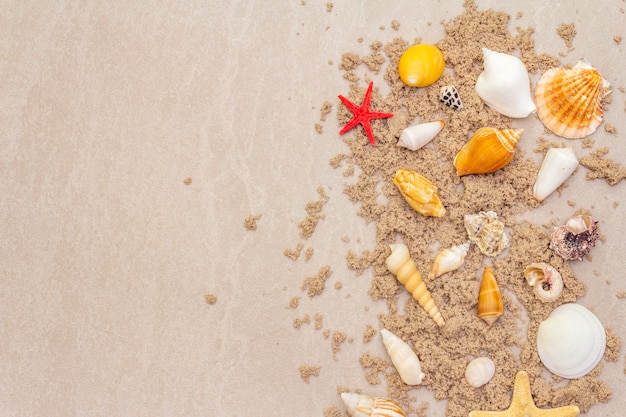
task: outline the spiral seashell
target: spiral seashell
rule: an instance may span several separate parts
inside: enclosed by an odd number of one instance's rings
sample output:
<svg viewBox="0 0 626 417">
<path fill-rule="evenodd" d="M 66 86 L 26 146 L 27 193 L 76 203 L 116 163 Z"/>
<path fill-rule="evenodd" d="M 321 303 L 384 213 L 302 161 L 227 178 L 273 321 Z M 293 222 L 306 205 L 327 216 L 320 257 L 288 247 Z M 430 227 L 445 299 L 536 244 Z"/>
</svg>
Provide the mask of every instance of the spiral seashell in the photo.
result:
<svg viewBox="0 0 626 417">
<path fill-rule="evenodd" d="M 514 156 L 514 150 L 518 141 L 524 129 L 514 129 L 498 130 L 491 128 L 481 128 L 476 132 L 457 154 L 454 160 L 454 165 L 459 176 L 471 174 L 481 174 L 494 172 L 508 165 Z"/>
<path fill-rule="evenodd" d="M 398 65 L 398 72 L 401 79 L 406 85 L 413 87 L 424 87 L 432 84 L 440 78 L 445 68 L 445 60 L 442 51 L 434 45 L 426 44 L 418 44 L 410 47 L 404 52 L 400 58 Z"/>
<path fill-rule="evenodd" d="M 421 370 L 421 365 L 418 357 L 408 344 L 391 332 L 382 328 L 381 333 L 383 343 L 392 362 L 399 374 L 403 382 L 408 385 L 420 385 L 425 375 Z"/>
<path fill-rule="evenodd" d="M 422 279 L 421 275 L 417 269 L 415 263 L 410 257 L 408 247 L 402 243 L 395 243 L 390 245 L 392 253 L 386 260 L 386 264 L 388 268 L 406 288 L 437 324 L 439 327 L 443 326 L 445 322 L 431 295 Z"/>
<path fill-rule="evenodd" d="M 376 397 L 354 393 L 342 393 L 341 397 L 346 407 L 347 411 L 350 416 L 361 417 L 406 417 L 406 415 L 402 409 L 395 403 L 389 399 L 380 397 Z"/>
<path fill-rule="evenodd" d="M 416 124 L 408 127 L 402 131 L 397 145 L 415 151 L 419 149 L 431 141 L 441 130 L 446 123 L 442 120 L 438 120 L 432 122 Z"/>
<path fill-rule="evenodd" d="M 502 299 L 493 270 L 489 267 L 485 267 L 479 293 L 478 304 L 477 308 L 479 318 L 483 319 L 490 327 L 503 313 L 504 309 Z"/>
<path fill-rule="evenodd" d="M 570 218 L 565 225 L 559 227 L 554 230 L 551 235 L 550 249 L 566 260 L 581 259 L 590 252 L 595 245 L 598 236 L 597 225 L 595 221 L 587 214 L 581 214 Z"/>
<path fill-rule="evenodd" d="M 468 365 L 465 372 L 465 378 L 470 385 L 476 388 L 483 386 L 491 380 L 495 374 L 495 364 L 489 357 L 480 357 L 472 360 Z"/>
<path fill-rule="evenodd" d="M 509 239 L 504 230 L 505 224 L 498 219 L 498 215 L 492 210 L 487 212 L 481 212 L 464 216 L 464 224 L 470 240 L 475 243 L 483 254 L 491 257 L 495 257 L 508 247 L 509 243 Z"/>
<path fill-rule="evenodd" d="M 455 110 L 459 110 L 463 108 L 462 101 L 458 92 L 455 86 L 451 85 L 441 87 L 439 101 Z"/>
<path fill-rule="evenodd" d="M 403 169 L 399 169 L 392 180 L 409 205 L 416 211 L 421 214 L 426 216 L 443 217 L 446 211 L 439 197 L 437 186 L 423 176 L 413 171 Z"/>
<path fill-rule="evenodd" d="M 550 302 L 556 300 L 560 295 L 563 289 L 563 283 L 561 275 L 555 268 L 548 264 L 543 262 L 532 263 L 524 269 L 524 275 L 529 285 L 533 286 L 535 295 L 543 302 Z"/>
<path fill-rule="evenodd" d="M 542 202 L 546 198 L 568 179 L 580 164 L 571 147 L 566 148 L 550 148 L 546 154 L 543 161 L 533 188 L 533 193 L 534 197 L 538 202 Z"/>
<path fill-rule="evenodd" d="M 558 135 L 570 139 L 583 138 L 593 133 L 603 121 L 602 99 L 611 92 L 610 85 L 595 68 L 583 59 L 572 68 L 552 68 L 545 72 L 537 83 L 535 90 L 535 100 L 537 107 L 537 115 L 546 128 Z"/>
<path fill-rule="evenodd" d="M 484 70 L 479 76 L 476 82 L 475 89 L 477 93 L 485 103 L 503 115 L 513 118 L 524 118 L 537 109 L 531 96 L 529 75 L 525 65 L 519 58 L 508 54 L 496 52 L 486 48 L 482 48 L 484 63 Z"/>
<path fill-rule="evenodd" d="M 579 378 L 587 374 L 597 366 L 604 354 L 606 347 L 606 334 L 604 328 L 598 318 L 586 308 L 578 304 L 568 303 L 558 307 L 539 325 L 537 333 L 537 348 L 540 359 L 546 368 L 553 373 L 564 378 L 571 379 Z"/>
<path fill-rule="evenodd" d="M 470 242 L 466 242 L 466 243 L 454 246 L 443 250 L 435 257 L 433 265 L 429 274 L 431 280 L 440 276 L 448 272 L 453 271 L 461 267 L 469 250 Z"/>
</svg>

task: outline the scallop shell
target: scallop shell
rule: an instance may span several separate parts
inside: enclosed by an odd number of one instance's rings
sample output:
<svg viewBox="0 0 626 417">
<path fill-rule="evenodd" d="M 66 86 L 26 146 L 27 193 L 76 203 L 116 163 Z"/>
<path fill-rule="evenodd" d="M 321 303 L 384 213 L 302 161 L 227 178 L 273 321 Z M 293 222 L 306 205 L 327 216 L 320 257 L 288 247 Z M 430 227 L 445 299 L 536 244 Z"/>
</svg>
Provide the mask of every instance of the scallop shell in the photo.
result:
<svg viewBox="0 0 626 417">
<path fill-rule="evenodd" d="M 492 269 L 488 267 L 485 267 L 479 293 L 478 306 L 478 316 L 486 322 L 490 327 L 503 313 L 504 309 L 501 295 Z"/>
<path fill-rule="evenodd" d="M 511 129 L 499 130 L 491 128 L 481 128 L 476 132 L 457 154 L 454 160 L 454 165 L 459 176 L 471 174 L 481 174 L 494 172 L 508 165 L 513 158 L 516 145 L 524 129 Z"/>
<path fill-rule="evenodd" d="M 455 110 L 459 110 L 463 108 L 462 101 L 458 92 L 455 86 L 451 85 L 441 87 L 439 101 Z"/>
<path fill-rule="evenodd" d="M 443 250 L 435 257 L 433 265 L 430 272 L 429 277 L 431 280 L 440 276 L 448 272 L 453 271 L 461 267 L 469 250 L 470 242 L 466 242 L 466 243 L 454 246 Z"/>
<path fill-rule="evenodd" d="M 531 96 L 529 76 L 525 64 L 518 58 L 508 54 L 496 52 L 486 48 L 482 48 L 484 63 L 484 71 L 479 75 L 475 87 L 477 93 L 485 103 L 503 115 L 514 118 L 524 118 L 537 109 Z"/>
<path fill-rule="evenodd" d="M 494 257 L 501 253 L 509 244 L 509 239 L 504 230 L 504 223 L 498 220 L 498 215 L 493 211 L 489 211 L 464 216 L 464 224 L 470 240 L 477 245 L 481 252 L 488 256 Z"/>
<path fill-rule="evenodd" d="M 405 84 L 412 87 L 424 87 L 432 84 L 440 78 L 445 68 L 445 59 L 443 53 L 438 47 L 428 44 L 418 44 L 410 47 L 404 52 L 400 58 L 398 65 L 398 72 L 400 77 Z"/>
<path fill-rule="evenodd" d="M 560 273 L 555 268 L 548 264 L 543 262 L 533 263 L 526 267 L 524 271 L 524 275 L 529 285 L 533 286 L 535 295 L 543 302 L 550 302 L 556 300 L 560 295 L 563 289 L 563 281 Z"/>
<path fill-rule="evenodd" d="M 431 141 L 441 130 L 446 123 L 442 120 L 439 120 L 431 122 L 423 123 L 413 125 L 406 128 L 402 131 L 397 145 L 414 151 L 419 149 Z"/>
<path fill-rule="evenodd" d="M 470 385 L 476 388 L 483 386 L 491 380 L 495 374 L 495 364 L 489 357 L 479 357 L 472 360 L 468 365 L 465 372 L 465 378 Z"/>
<path fill-rule="evenodd" d="M 546 154 L 543 161 L 533 188 L 533 193 L 534 197 L 538 202 L 542 202 L 546 198 L 568 179 L 580 164 L 571 147 L 566 148 L 550 148 Z"/>
<path fill-rule="evenodd" d="M 347 411 L 350 416 L 361 417 L 406 417 L 406 415 L 399 405 L 398 405 L 389 399 L 380 397 L 376 397 L 354 393 L 342 393 L 341 397 L 346 407 Z"/>
<path fill-rule="evenodd" d="M 411 208 L 424 216 L 443 217 L 446 212 L 445 208 L 439 197 L 437 186 L 433 183 L 423 176 L 413 171 L 403 169 L 399 169 L 393 178 L 394 183 Z"/>
<path fill-rule="evenodd" d="M 573 379 L 579 378 L 587 374 L 597 366 L 604 354 L 606 346 L 606 334 L 604 328 L 598 318 L 586 308 L 578 304 L 568 303 L 555 308 L 545 321 L 539 324 L 537 335 L 537 347 L 539 356 L 545 367 L 553 373 L 564 378 Z"/>
<path fill-rule="evenodd" d="M 418 357 L 408 344 L 391 332 L 382 328 L 381 333 L 383 343 L 391 360 L 399 374 L 403 382 L 408 385 L 420 385 L 425 375 L 421 370 L 421 365 Z"/>
<path fill-rule="evenodd" d="M 566 260 L 581 259 L 594 247 L 598 236 L 597 225 L 590 215 L 586 214 L 582 214 L 571 217 L 566 224 L 555 229 L 551 235 L 550 249 Z"/>
<path fill-rule="evenodd" d="M 410 257 L 408 247 L 402 243 L 395 243 L 390 245 L 391 250 L 391 254 L 386 260 L 386 264 L 388 268 L 406 288 L 437 324 L 439 327 L 443 326 L 445 322 L 431 295 L 422 279 L 420 272 L 417 269 L 415 263 Z"/>
<path fill-rule="evenodd" d="M 593 133 L 603 121 L 602 99 L 610 92 L 610 84 L 604 79 L 600 73 L 585 60 L 581 60 L 572 68 L 553 68 L 545 72 L 537 83 L 535 91 L 535 100 L 537 107 L 537 115 L 546 128 L 558 135 L 570 139 L 583 138 Z"/>
</svg>

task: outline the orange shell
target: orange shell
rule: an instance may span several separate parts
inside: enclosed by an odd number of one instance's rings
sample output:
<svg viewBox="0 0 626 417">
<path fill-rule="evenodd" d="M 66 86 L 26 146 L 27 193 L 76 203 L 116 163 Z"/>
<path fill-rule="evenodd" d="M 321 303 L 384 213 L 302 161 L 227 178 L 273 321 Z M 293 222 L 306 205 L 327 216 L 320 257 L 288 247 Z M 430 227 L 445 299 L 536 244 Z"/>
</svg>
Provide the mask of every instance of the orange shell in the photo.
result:
<svg viewBox="0 0 626 417">
<path fill-rule="evenodd" d="M 478 316 L 491 326 L 503 313 L 503 304 L 500 292 L 492 269 L 488 267 L 485 267 L 482 282 L 480 288 L 478 303 Z"/>
<path fill-rule="evenodd" d="M 498 170 L 509 164 L 514 155 L 514 149 L 524 129 L 514 129 L 498 130 L 491 128 L 480 128 L 463 147 L 456 156 L 454 160 L 454 165 L 459 176 L 471 174 L 479 174 L 490 173 Z"/>
</svg>

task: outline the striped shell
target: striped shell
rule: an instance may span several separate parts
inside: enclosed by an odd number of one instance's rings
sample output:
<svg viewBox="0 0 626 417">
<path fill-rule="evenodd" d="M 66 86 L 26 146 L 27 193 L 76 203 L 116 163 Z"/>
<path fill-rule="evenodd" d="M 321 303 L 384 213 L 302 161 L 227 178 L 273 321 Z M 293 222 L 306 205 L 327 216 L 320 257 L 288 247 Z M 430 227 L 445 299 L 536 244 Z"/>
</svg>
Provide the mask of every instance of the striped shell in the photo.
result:
<svg viewBox="0 0 626 417">
<path fill-rule="evenodd" d="M 511 129 L 499 130 L 492 128 L 481 128 L 475 132 L 470 139 L 457 154 L 453 162 L 459 176 L 471 174 L 484 174 L 494 172 L 504 167 L 510 163 L 514 155 L 514 151 L 524 129 Z"/>
<path fill-rule="evenodd" d="M 429 275 L 429 279 L 434 279 L 448 272 L 459 269 L 463 264 L 470 247 L 470 243 L 469 241 L 462 244 L 447 248 L 443 250 L 436 256 Z"/>
<path fill-rule="evenodd" d="M 478 307 L 477 305 L 478 316 L 486 322 L 490 326 L 502 315 L 504 310 L 502 299 L 493 270 L 488 267 L 484 267 L 483 277 L 479 292 Z"/>
<path fill-rule="evenodd" d="M 350 416 L 361 417 L 406 417 L 406 415 L 402 409 L 395 403 L 388 399 L 380 397 L 375 397 L 354 393 L 342 393 L 341 397 L 346 407 L 347 411 Z"/>
</svg>

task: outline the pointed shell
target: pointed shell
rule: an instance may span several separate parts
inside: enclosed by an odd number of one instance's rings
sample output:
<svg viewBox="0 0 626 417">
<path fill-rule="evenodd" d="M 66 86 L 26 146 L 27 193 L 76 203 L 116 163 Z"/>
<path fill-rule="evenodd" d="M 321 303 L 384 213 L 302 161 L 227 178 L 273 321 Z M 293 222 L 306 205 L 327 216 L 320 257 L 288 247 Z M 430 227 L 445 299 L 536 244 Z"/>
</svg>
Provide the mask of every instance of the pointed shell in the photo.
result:
<svg viewBox="0 0 626 417">
<path fill-rule="evenodd" d="M 403 169 L 399 169 L 393 178 L 394 183 L 407 202 L 414 210 L 423 215 L 437 217 L 443 217 L 446 211 L 439 197 L 436 185 L 421 175 L 413 171 Z"/>
<path fill-rule="evenodd" d="M 503 313 L 504 309 L 501 295 L 492 269 L 488 267 L 485 267 L 479 293 L 478 306 L 478 316 L 486 322 L 490 327 Z"/>
<path fill-rule="evenodd" d="M 533 194 L 535 199 L 540 202 L 544 200 L 570 177 L 579 165 L 579 163 L 571 147 L 565 148 L 550 148 L 546 154 L 543 161 L 533 188 Z"/>
<path fill-rule="evenodd" d="M 531 285 L 534 289 L 535 294 L 542 302 L 550 302 L 556 300 L 560 295 L 563 289 L 563 283 L 561 275 L 555 268 L 548 264 L 543 262 L 533 263 L 526 267 L 524 271 L 524 275 L 529 285 Z"/>
<path fill-rule="evenodd" d="M 595 221 L 587 214 L 581 214 L 570 218 L 565 225 L 559 227 L 554 230 L 551 235 L 550 249 L 566 260 L 581 259 L 594 247 L 598 236 L 597 226 Z"/>
<path fill-rule="evenodd" d="M 603 121 L 602 98 L 610 92 L 610 86 L 600 73 L 585 60 L 581 60 L 576 66 L 570 69 L 566 68 L 553 68 L 545 72 L 537 84 L 535 91 L 535 100 L 537 107 L 537 115 L 546 128 L 558 135 L 570 139 L 583 138 L 593 133 Z"/>
<path fill-rule="evenodd" d="M 433 265 L 430 272 L 429 277 L 431 280 L 440 276 L 448 272 L 456 270 L 462 266 L 470 247 L 470 242 L 466 242 L 466 243 L 454 246 L 443 250 L 435 257 Z"/>
<path fill-rule="evenodd" d="M 406 417 L 406 415 L 402 409 L 395 403 L 389 399 L 353 393 L 343 392 L 341 397 L 350 416 L 359 417 Z"/>
<path fill-rule="evenodd" d="M 518 141 L 524 129 L 513 129 L 499 130 L 491 128 L 481 128 L 476 132 L 457 154 L 454 160 L 454 165 L 459 176 L 471 174 L 481 174 L 494 172 L 509 164 L 514 155 L 514 150 Z"/>
<path fill-rule="evenodd" d="M 496 52 L 483 47 L 484 70 L 478 78 L 475 87 L 477 93 L 485 103 L 503 115 L 514 118 L 524 118 L 536 110 L 530 91 L 530 82 L 528 72 L 523 62 L 518 58 L 512 55 Z"/>
<path fill-rule="evenodd" d="M 381 333 L 383 343 L 392 362 L 399 374 L 403 382 L 408 385 L 420 385 L 425 375 L 421 370 L 421 365 L 418 357 L 408 344 L 391 332 L 382 328 Z"/>
<path fill-rule="evenodd" d="M 446 123 L 442 120 L 438 120 L 436 121 L 417 124 L 410 126 L 404 129 L 401 134 L 397 145 L 415 151 L 419 149 L 431 141 L 441 130 Z"/>
<path fill-rule="evenodd" d="M 462 101 L 458 92 L 455 86 L 451 85 L 441 87 L 439 101 L 455 110 L 459 110 L 463 108 Z"/>
<path fill-rule="evenodd" d="M 488 256 L 495 257 L 508 247 L 509 243 L 509 239 L 504 230 L 505 224 L 498 219 L 498 215 L 493 211 L 489 211 L 464 216 L 464 224 L 470 240 L 477 245 L 481 252 Z"/>
<path fill-rule="evenodd" d="M 465 378 L 470 385 L 476 388 L 484 385 L 490 381 L 495 374 L 495 364 L 489 357 L 479 357 L 472 360 L 468 365 L 465 372 Z"/>
<path fill-rule="evenodd" d="M 537 349 L 540 358 L 545 367 L 553 373 L 564 378 L 573 379 L 580 378 L 593 370 L 603 357 L 606 346 L 606 334 L 604 328 L 598 318 L 588 309 L 578 304 L 568 303 L 558 307 L 548 316 L 546 320 L 540 323 L 537 332 Z"/>
<path fill-rule="evenodd" d="M 441 77 L 445 68 L 445 60 L 442 51 L 434 45 L 426 44 L 418 44 L 410 47 L 404 52 L 400 58 L 398 65 L 398 72 L 401 79 L 406 85 L 413 87 L 424 87 L 434 83 Z"/>
</svg>

